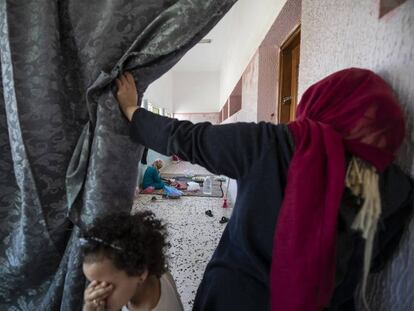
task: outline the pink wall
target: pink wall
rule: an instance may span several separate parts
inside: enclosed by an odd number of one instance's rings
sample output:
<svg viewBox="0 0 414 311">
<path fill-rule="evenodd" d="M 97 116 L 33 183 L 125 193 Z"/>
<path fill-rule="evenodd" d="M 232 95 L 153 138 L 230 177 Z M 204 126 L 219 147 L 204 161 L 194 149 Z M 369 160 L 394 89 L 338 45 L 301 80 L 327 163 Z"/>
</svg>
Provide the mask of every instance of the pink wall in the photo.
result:
<svg viewBox="0 0 414 311">
<path fill-rule="evenodd" d="M 241 96 L 242 92 L 242 78 L 240 78 L 240 80 L 238 82 L 231 95 Z"/>
<path fill-rule="evenodd" d="M 259 54 L 257 51 L 250 63 L 243 74 L 242 79 L 242 108 L 240 112 L 239 111 L 240 117 L 236 120 L 241 121 L 257 122 L 258 93 L 258 89 L 259 61 Z"/>
<path fill-rule="evenodd" d="M 229 101 L 229 116 L 231 116 L 235 114 L 237 112 L 241 110 L 242 103 L 242 99 L 241 95 L 231 95 Z"/>
<path fill-rule="evenodd" d="M 241 110 L 233 115 L 231 106 L 230 108 L 230 117 L 225 123 L 240 121 L 260 121 L 277 122 L 277 116 L 278 89 L 279 71 L 279 53 L 280 47 L 286 39 L 300 23 L 301 15 L 301 0 L 288 0 L 263 41 L 244 72 L 241 78 L 241 84 L 240 81 L 231 95 L 242 94 Z"/>
<path fill-rule="evenodd" d="M 241 110 L 242 106 L 242 76 L 234 88 L 230 96 L 224 104 L 220 111 L 220 123 L 224 121 L 228 118 L 232 116 L 236 113 Z"/>
<path fill-rule="evenodd" d="M 301 16 L 301 0 L 288 0 L 266 36 L 259 49 L 259 68 L 258 111 L 258 121 L 278 122 L 277 113 L 279 73 L 279 55 L 280 47 L 296 27 L 300 24 Z"/>
<path fill-rule="evenodd" d="M 257 122 L 258 83 L 259 63 L 259 53 L 257 52 L 253 57 L 251 61 L 245 70 L 241 78 L 240 86 L 236 86 L 234 94 L 241 93 L 241 109 L 227 119 L 223 121 L 223 123 L 242 122 Z"/>
</svg>

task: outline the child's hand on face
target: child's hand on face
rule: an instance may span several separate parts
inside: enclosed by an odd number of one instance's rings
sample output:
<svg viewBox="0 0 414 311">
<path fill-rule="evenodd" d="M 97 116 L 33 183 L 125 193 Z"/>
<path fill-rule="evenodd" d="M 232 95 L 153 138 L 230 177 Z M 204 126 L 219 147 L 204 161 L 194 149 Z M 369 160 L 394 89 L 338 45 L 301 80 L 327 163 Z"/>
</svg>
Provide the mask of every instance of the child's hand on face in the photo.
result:
<svg viewBox="0 0 414 311">
<path fill-rule="evenodd" d="M 106 306 L 106 300 L 110 294 L 113 289 L 113 285 L 109 283 L 97 281 L 93 280 L 86 289 L 84 293 L 84 306 L 83 311 L 103 311 Z"/>
</svg>

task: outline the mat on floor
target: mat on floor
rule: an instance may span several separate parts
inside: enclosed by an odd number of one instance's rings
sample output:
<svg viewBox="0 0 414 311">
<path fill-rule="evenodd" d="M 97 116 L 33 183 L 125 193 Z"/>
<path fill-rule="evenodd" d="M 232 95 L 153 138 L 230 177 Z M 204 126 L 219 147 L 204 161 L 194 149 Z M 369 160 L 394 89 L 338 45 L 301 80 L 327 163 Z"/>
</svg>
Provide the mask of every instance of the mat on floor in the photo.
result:
<svg viewBox="0 0 414 311">
<path fill-rule="evenodd" d="M 218 180 L 215 180 L 213 176 L 212 189 L 212 193 L 210 194 L 204 194 L 203 192 L 202 183 L 200 182 L 201 189 L 196 191 L 179 190 L 183 192 L 183 196 L 188 196 L 207 197 L 222 198 L 224 195 L 222 187 L 222 181 Z M 161 178 L 164 179 L 173 179 L 178 182 L 184 182 L 195 181 L 190 177 L 185 175 L 171 174 L 161 174 Z M 159 190 L 155 190 L 152 194 L 162 195 L 165 192 L 161 189 Z M 204 177 L 207 175 L 197 175 L 196 176 Z M 141 190 L 141 195 L 143 192 L 143 190 Z"/>
</svg>

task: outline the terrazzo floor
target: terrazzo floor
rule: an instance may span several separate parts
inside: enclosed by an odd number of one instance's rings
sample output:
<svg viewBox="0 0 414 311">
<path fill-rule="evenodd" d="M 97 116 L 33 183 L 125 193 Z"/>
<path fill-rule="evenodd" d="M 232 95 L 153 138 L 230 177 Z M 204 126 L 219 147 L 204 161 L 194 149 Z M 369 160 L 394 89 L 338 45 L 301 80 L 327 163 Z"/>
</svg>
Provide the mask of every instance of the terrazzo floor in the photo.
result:
<svg viewBox="0 0 414 311">
<path fill-rule="evenodd" d="M 222 216 L 230 217 L 232 208 L 222 209 L 223 198 L 193 197 L 182 197 L 176 200 L 164 199 L 158 195 L 156 201 L 151 201 L 152 195 L 140 195 L 134 202 L 134 211 L 147 210 L 151 210 L 156 216 L 164 221 L 167 225 L 171 247 L 168 252 L 170 270 L 176 282 L 178 290 L 184 306 L 184 311 L 191 310 L 196 292 L 206 266 L 212 255 L 218 243 L 222 233 L 226 225 L 218 223 Z M 185 162 L 181 162 L 165 168 L 162 172 L 172 174 L 210 174 L 204 168 Z M 212 210 L 213 217 L 209 217 L 204 213 L 208 210 Z"/>
</svg>

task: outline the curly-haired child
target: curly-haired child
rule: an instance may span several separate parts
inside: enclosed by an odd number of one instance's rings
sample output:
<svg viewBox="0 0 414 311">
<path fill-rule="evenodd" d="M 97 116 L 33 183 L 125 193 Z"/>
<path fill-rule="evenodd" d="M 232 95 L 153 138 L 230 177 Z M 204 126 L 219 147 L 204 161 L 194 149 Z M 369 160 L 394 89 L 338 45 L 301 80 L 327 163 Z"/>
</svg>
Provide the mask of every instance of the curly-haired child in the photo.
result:
<svg viewBox="0 0 414 311">
<path fill-rule="evenodd" d="M 83 270 L 86 277 L 90 282 L 84 293 L 84 311 L 99 311 L 103 310 L 118 311 L 152 310 L 157 311 L 163 310 L 176 311 L 182 311 L 183 307 L 172 276 L 167 270 L 165 251 L 168 244 L 166 240 L 167 233 L 164 225 L 150 212 L 141 212 L 134 215 L 122 214 L 109 215 L 96 220 L 92 226 L 83 235 L 81 242 L 83 253 Z"/>
</svg>

